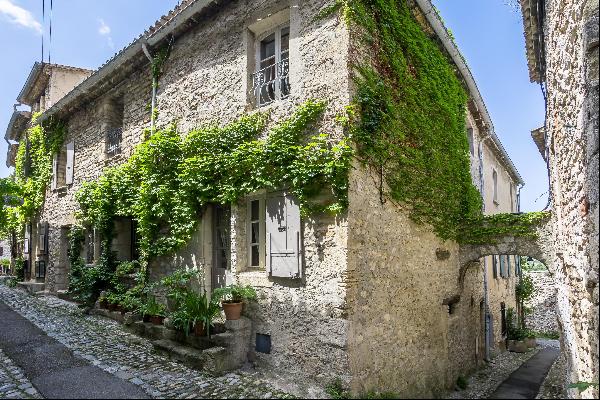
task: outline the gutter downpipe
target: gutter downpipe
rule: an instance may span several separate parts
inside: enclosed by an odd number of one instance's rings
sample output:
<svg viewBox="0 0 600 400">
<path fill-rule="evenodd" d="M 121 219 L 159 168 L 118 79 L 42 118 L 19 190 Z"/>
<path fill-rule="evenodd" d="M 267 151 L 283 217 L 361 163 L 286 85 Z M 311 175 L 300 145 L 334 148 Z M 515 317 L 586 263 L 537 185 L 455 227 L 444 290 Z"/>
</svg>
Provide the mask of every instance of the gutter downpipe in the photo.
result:
<svg viewBox="0 0 600 400">
<path fill-rule="evenodd" d="M 488 277 L 487 258 L 483 257 L 483 275 L 484 297 L 484 309 L 485 341 L 484 339 L 485 347 L 484 360 L 489 363 L 490 360 L 490 350 L 491 334 L 490 323 L 491 315 L 489 311 Z M 491 137 L 491 135 L 488 131 L 479 143 L 478 149 L 479 165 L 479 176 L 482 200 L 482 212 L 485 212 L 485 186 L 484 171 L 483 146 L 485 141 Z"/>
<path fill-rule="evenodd" d="M 155 128 L 155 113 L 156 93 L 157 83 L 156 78 L 153 73 L 152 84 L 152 89 L 151 112 L 151 134 L 154 134 Z M 146 42 L 142 42 L 142 49 L 144 53 L 152 65 L 154 60 L 151 54 L 148 49 Z"/>
</svg>

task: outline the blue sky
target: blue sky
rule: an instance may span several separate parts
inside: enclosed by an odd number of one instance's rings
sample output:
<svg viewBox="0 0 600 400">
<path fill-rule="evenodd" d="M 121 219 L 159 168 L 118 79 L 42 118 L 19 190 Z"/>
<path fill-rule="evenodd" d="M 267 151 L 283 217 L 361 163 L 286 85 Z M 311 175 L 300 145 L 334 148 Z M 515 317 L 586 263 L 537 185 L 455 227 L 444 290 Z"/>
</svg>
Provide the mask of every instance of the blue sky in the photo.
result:
<svg viewBox="0 0 600 400">
<path fill-rule="evenodd" d="M 530 131 L 542 125 L 544 116 L 543 101 L 539 87 L 529 82 L 524 46 L 523 30 L 520 14 L 502 0 L 433 0 L 446 24 L 450 28 L 474 75 L 492 118 L 497 133 L 527 184 L 522 192 L 522 211 L 542 210 L 546 203 L 547 180 L 545 166 L 530 136 Z M 0 65 L 0 178 L 11 173 L 5 166 L 6 143 L 2 139 L 12 111 L 12 106 L 34 62 L 41 58 L 42 31 L 46 40 L 46 62 L 50 46 L 52 62 L 95 69 L 136 37 L 162 15 L 177 4 L 178 0 L 53 0 L 52 46 L 48 42 L 49 0 L 47 2 L 45 24 L 42 17 L 41 0 L 0 0 L 0 51 L 3 61 Z"/>
</svg>

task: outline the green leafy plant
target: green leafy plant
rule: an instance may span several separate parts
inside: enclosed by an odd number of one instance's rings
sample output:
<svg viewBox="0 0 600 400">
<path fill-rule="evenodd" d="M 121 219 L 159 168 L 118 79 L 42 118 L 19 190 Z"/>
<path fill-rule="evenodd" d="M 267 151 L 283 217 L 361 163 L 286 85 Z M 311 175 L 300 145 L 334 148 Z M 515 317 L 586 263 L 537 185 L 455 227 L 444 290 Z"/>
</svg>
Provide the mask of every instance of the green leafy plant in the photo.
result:
<svg viewBox="0 0 600 400">
<path fill-rule="evenodd" d="M 250 286 L 231 285 L 226 287 L 220 288 L 216 288 L 213 292 L 213 296 L 225 303 L 238 303 L 242 302 L 246 300 L 257 300 L 257 294 L 254 288 Z"/>
<path fill-rule="evenodd" d="M 158 316 L 162 317 L 166 316 L 166 306 L 156 301 L 156 298 L 153 296 L 149 296 L 146 302 L 141 304 L 139 308 L 143 316 Z"/>
<path fill-rule="evenodd" d="M 468 381 L 464 376 L 460 375 L 457 379 L 456 381 L 456 385 L 459 389 L 464 390 L 468 387 Z"/>
<path fill-rule="evenodd" d="M 190 290 L 185 293 L 182 300 L 174 312 L 170 316 L 174 326 L 179 329 L 184 331 L 188 335 L 192 327 L 198 323 L 202 323 L 207 331 L 207 335 L 210 335 L 210 326 L 212 322 L 220 313 L 220 309 L 219 304 L 214 297 L 210 298 L 204 293 L 197 293 Z"/>
<path fill-rule="evenodd" d="M 598 388 L 599 384 L 594 382 L 578 381 L 579 382 L 569 384 L 568 388 L 573 389 L 577 389 L 579 393 L 583 392 L 591 387 Z"/>
<path fill-rule="evenodd" d="M 341 379 L 340 378 L 336 378 L 328 384 L 325 388 L 325 392 L 333 399 L 347 399 L 351 398 L 349 390 L 346 389 Z"/>
</svg>

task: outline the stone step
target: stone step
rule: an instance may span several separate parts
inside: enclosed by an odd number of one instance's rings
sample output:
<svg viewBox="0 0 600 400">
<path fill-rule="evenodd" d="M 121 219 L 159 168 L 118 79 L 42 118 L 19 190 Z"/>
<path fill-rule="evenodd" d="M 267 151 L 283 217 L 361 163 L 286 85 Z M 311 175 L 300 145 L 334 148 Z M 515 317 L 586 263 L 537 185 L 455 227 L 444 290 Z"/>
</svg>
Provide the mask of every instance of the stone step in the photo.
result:
<svg viewBox="0 0 600 400">
<path fill-rule="evenodd" d="M 31 282 L 18 282 L 17 285 L 20 288 L 26 290 L 29 294 L 34 294 L 38 292 L 44 291 L 45 287 L 45 283 Z"/>
<path fill-rule="evenodd" d="M 213 347 L 203 350 L 192 348 L 171 340 L 165 339 L 152 341 L 152 344 L 155 350 L 160 353 L 166 355 L 171 359 L 176 360 L 186 365 L 191 368 L 216 376 L 222 375 L 239 367 L 232 358 L 230 353 L 226 348 L 218 346 Z"/>
</svg>

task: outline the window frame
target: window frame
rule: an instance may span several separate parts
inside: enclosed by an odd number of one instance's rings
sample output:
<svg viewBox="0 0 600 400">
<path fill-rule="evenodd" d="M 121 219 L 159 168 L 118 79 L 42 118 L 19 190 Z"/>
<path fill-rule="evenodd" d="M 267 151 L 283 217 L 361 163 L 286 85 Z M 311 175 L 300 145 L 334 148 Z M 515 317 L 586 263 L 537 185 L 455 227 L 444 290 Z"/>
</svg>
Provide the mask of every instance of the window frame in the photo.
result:
<svg viewBox="0 0 600 400">
<path fill-rule="evenodd" d="M 250 270 L 266 270 L 266 193 L 258 193 L 247 197 L 246 202 L 246 222 L 247 260 L 246 267 Z M 258 245 L 259 257 L 259 266 L 252 265 L 252 248 L 257 245 L 252 242 L 252 223 L 258 223 L 259 225 Z M 258 220 L 252 220 L 252 202 L 259 201 L 259 216 Z"/>
<path fill-rule="evenodd" d="M 492 170 L 492 175 L 493 189 L 492 187 L 493 192 L 493 196 L 492 196 L 494 204 L 498 205 L 499 204 L 498 197 L 498 173 L 497 171 L 494 167 Z"/>
<path fill-rule="evenodd" d="M 252 76 L 253 96 L 256 107 L 259 108 L 267 106 L 277 101 L 289 98 L 291 91 L 291 86 L 289 82 L 290 48 L 290 39 L 288 39 L 288 51 L 287 49 L 288 71 L 287 77 L 288 83 L 288 94 L 283 98 L 281 94 L 281 82 L 278 65 L 283 61 L 281 47 L 282 31 L 287 28 L 288 30 L 288 37 L 291 38 L 291 24 L 289 18 L 288 20 L 255 36 L 255 49 L 254 53 L 255 61 L 255 67 Z M 270 67 L 261 68 L 262 59 L 261 54 L 262 42 L 273 34 L 275 38 L 275 62 L 274 66 L 276 75 L 274 79 L 275 83 L 275 91 L 274 100 L 265 103 L 261 103 L 261 97 L 262 87 L 256 85 L 256 76 L 260 71 Z"/>
</svg>

